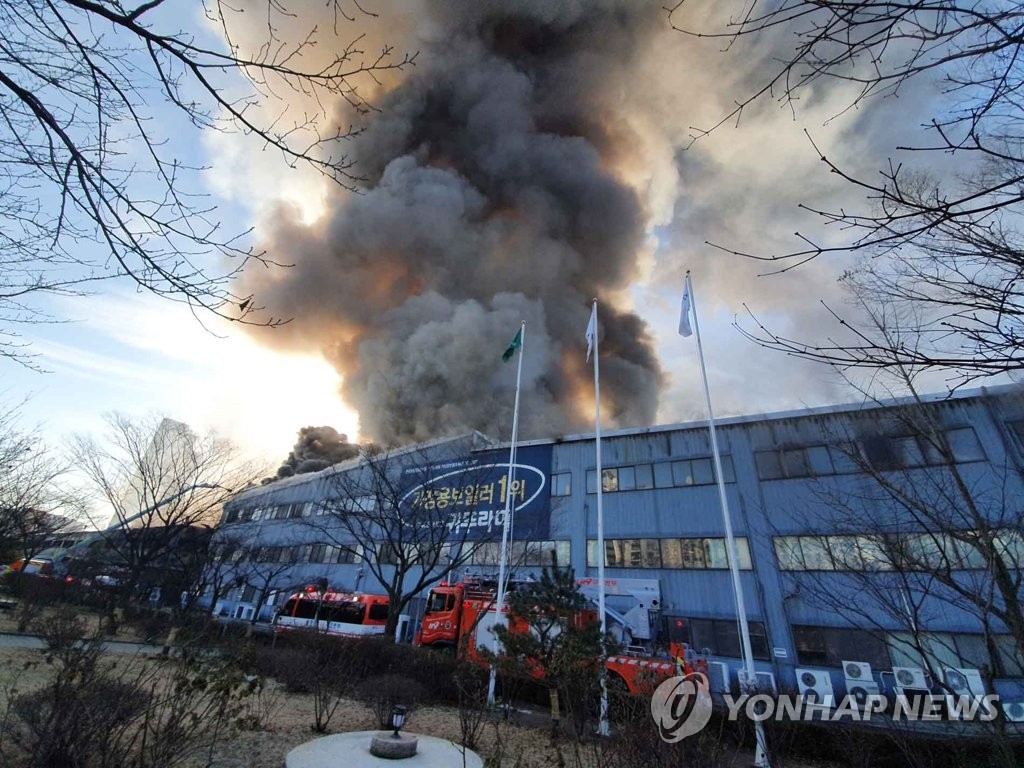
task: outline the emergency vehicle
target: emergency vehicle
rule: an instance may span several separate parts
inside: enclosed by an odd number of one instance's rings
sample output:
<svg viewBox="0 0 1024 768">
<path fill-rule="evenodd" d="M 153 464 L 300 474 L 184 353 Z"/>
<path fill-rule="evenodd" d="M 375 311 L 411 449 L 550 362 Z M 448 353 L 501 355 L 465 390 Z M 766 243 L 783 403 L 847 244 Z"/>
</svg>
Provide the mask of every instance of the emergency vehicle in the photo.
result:
<svg viewBox="0 0 1024 768">
<path fill-rule="evenodd" d="M 280 633 L 297 629 L 313 629 L 330 635 L 347 636 L 360 636 L 384 634 L 389 610 L 388 596 L 338 592 L 330 589 L 322 590 L 312 584 L 289 597 L 274 619 L 275 631 Z"/>
<path fill-rule="evenodd" d="M 642 642 L 651 640 L 650 613 L 659 611 L 660 591 L 655 580 L 631 579 L 606 579 L 606 596 L 634 598 L 635 604 L 628 612 L 606 607 L 607 626 L 614 638 L 623 644 L 624 652 L 608 657 L 609 687 L 623 687 L 633 694 L 652 691 L 660 682 L 672 676 L 700 672 L 707 675 L 707 662 L 689 649 L 684 643 L 671 642 L 667 653 L 655 654 Z M 496 621 L 496 580 L 468 580 L 455 584 L 442 583 L 431 590 L 421 627 L 416 638 L 416 643 L 427 647 L 457 649 L 472 661 L 483 663 L 480 647 L 492 650 L 494 645 L 493 627 Z M 573 617 L 579 627 L 599 620 L 597 609 L 587 609 Z M 578 579 L 577 583 L 585 595 L 592 597 L 598 586 L 596 579 Z M 525 621 L 513 620 L 509 626 L 510 633 L 526 632 L 530 629 Z M 505 605 L 502 623 L 509 623 Z M 510 582 L 509 591 L 515 590 L 517 583 Z"/>
</svg>

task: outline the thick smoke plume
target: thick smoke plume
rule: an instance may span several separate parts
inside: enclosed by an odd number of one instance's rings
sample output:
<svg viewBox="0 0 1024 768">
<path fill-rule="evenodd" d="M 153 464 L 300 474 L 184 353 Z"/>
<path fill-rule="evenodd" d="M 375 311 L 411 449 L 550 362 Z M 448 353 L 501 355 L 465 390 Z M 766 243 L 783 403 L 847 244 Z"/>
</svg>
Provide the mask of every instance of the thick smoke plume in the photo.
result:
<svg viewBox="0 0 1024 768">
<path fill-rule="evenodd" d="M 279 468 L 276 475 L 278 479 L 295 475 L 319 471 L 333 465 L 355 457 L 359 454 L 360 446 L 349 442 L 347 435 L 339 432 L 330 426 L 310 426 L 299 429 L 295 446 Z"/>
<path fill-rule="evenodd" d="M 584 364 L 584 335 L 593 296 L 600 300 L 603 417 L 613 425 L 645 425 L 654 421 L 663 377 L 646 324 L 634 313 L 616 308 L 643 255 L 649 213 L 630 171 L 642 162 L 640 143 L 622 118 L 631 62 L 664 19 L 657 5 L 631 2 L 496 2 L 430 3 L 419 30 L 430 37 L 414 72 L 379 100 L 380 110 L 351 149 L 368 181 L 363 194 L 333 198 L 329 214 L 310 227 L 283 213 L 269 244 L 277 259 L 294 263 L 295 268 L 252 280 L 251 288 L 272 313 L 295 318 L 271 343 L 320 347 L 344 377 L 343 398 L 359 411 L 363 436 L 387 443 L 420 440 L 470 428 L 508 438 L 515 364 L 501 365 L 501 354 L 524 319 L 527 323 L 521 426 L 523 438 L 593 428 L 592 371 Z"/>
</svg>

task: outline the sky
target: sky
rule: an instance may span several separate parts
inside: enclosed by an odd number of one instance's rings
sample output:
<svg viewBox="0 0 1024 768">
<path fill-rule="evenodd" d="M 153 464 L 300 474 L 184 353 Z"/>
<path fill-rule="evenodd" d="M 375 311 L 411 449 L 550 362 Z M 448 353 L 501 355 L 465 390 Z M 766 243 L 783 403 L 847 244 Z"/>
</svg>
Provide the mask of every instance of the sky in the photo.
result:
<svg viewBox="0 0 1024 768">
<path fill-rule="evenodd" d="M 409 440 L 472 423 L 507 440 L 514 370 L 498 361 L 521 318 L 528 322 L 524 412 L 532 434 L 585 431 L 593 396 L 583 358 L 590 297 L 598 294 L 607 344 L 608 427 L 703 419 L 705 411 L 695 345 L 676 334 L 683 275 L 691 269 L 716 415 L 747 414 L 854 400 L 858 397 L 831 371 L 756 347 L 735 329 L 748 308 L 774 330 L 795 335 L 832 332 L 819 300 L 845 306 L 836 278 L 851 262 L 824 259 L 785 275 L 761 276 L 765 265 L 716 250 L 705 241 L 772 254 L 793 246 L 795 230 L 839 237 L 798 208 L 801 202 L 842 206 L 848 193 L 824 168 L 808 139 L 851 170 L 870 174 L 934 106 L 927 86 L 847 111 L 852 93 L 838 85 L 809 88 L 794 111 L 769 99 L 693 144 L 693 127 L 712 125 L 756 81 L 759 64 L 771 59 L 772 42 L 723 52 L 671 31 L 658 4 L 607 2 L 583 12 L 575 3 L 519 3 L 512 28 L 488 26 L 483 36 L 488 5 L 454 11 L 442 3 L 376 3 L 380 19 L 360 19 L 340 35 L 367 32 L 367 49 L 384 39 L 419 56 L 409 73 L 366 84 L 381 109 L 361 122 L 367 132 L 348 147 L 369 177 L 360 194 L 338 189 L 309 169 L 289 169 L 248 136 L 208 132 L 168 144 L 185 160 L 209 167 L 201 181 L 232 230 L 253 230 L 252 241 L 292 268 L 244 275 L 240 285 L 290 324 L 260 331 L 192 315 L 186 308 L 136 291 L 129 283 L 102 283 L 91 296 L 48 300 L 44 308 L 68 322 L 20 329 L 44 374 L 0 360 L 0 398 L 29 398 L 22 415 L 57 443 L 68 433 L 101 431 L 105 412 L 158 413 L 227 435 L 270 466 L 284 458 L 303 425 L 330 425 L 354 439 Z M 559 58 L 523 51 L 526 24 L 550 36 Z"/>
</svg>

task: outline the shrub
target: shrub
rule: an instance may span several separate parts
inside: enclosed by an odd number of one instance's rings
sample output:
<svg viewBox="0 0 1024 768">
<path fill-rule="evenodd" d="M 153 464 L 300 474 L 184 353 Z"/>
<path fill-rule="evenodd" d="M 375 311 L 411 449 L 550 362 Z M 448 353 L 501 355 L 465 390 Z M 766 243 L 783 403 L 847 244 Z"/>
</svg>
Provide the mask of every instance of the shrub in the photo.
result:
<svg viewBox="0 0 1024 768">
<path fill-rule="evenodd" d="M 110 733 L 121 728 L 145 710 L 149 699 L 146 692 L 129 683 L 94 675 L 88 675 L 77 682 L 60 676 L 42 690 L 20 695 L 13 701 L 12 710 L 23 726 L 12 735 L 13 741 L 31 755 L 32 764 L 44 768 L 85 768 L 112 749 L 108 740 Z"/>
<path fill-rule="evenodd" d="M 409 713 L 426 698 L 426 691 L 420 683 L 409 677 L 397 674 L 386 674 L 367 678 L 356 688 L 356 697 L 371 708 L 381 728 L 391 729 L 391 714 L 395 705 L 404 705 Z"/>
<path fill-rule="evenodd" d="M 10 716 L 0 720 L 0 744 L 5 744 L 4 760 L 11 763 L 54 768 L 175 768 L 201 751 L 208 752 L 248 715 L 244 703 L 258 688 L 259 678 L 245 676 L 236 666 L 217 658 L 194 656 L 187 653 L 158 665 L 137 659 L 103 659 L 101 636 L 84 637 L 81 623 L 72 615 L 62 611 L 45 625 L 45 659 L 50 678 L 40 690 L 14 696 Z M 14 744 L 20 754 L 12 755 L 6 751 L 6 743 Z"/>
</svg>

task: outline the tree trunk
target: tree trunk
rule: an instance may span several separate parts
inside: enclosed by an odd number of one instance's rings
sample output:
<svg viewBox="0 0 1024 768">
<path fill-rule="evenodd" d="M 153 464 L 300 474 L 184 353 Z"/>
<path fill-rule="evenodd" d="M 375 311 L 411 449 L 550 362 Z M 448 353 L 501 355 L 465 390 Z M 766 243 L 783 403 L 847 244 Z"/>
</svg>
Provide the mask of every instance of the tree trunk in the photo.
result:
<svg viewBox="0 0 1024 768">
<path fill-rule="evenodd" d="M 560 730 L 560 710 L 558 689 L 555 687 L 549 687 L 549 697 L 551 717 L 551 736 L 552 742 L 557 740 Z"/>
</svg>

